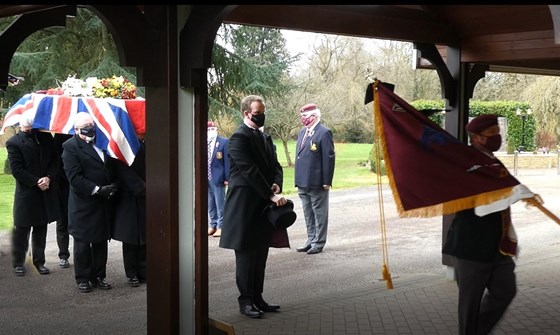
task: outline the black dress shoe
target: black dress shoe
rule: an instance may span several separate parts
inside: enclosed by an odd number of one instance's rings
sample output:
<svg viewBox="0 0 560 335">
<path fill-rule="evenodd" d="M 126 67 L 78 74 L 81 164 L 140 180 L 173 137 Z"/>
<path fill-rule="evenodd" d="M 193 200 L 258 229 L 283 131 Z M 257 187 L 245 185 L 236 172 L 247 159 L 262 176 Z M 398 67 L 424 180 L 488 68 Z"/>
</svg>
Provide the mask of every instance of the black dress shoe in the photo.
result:
<svg viewBox="0 0 560 335">
<path fill-rule="evenodd" d="M 240 312 L 241 314 L 251 318 L 259 318 L 264 314 L 253 305 L 251 304 L 249 305 L 240 306 Z"/>
<path fill-rule="evenodd" d="M 60 259 L 59 262 L 59 266 L 62 268 L 69 268 L 70 266 L 69 260 L 67 259 Z"/>
<path fill-rule="evenodd" d="M 89 282 L 82 282 L 77 284 L 78 286 L 79 291 L 83 293 L 87 293 L 92 291 L 92 288 Z"/>
<path fill-rule="evenodd" d="M 306 252 L 311 249 L 311 245 L 307 245 L 303 247 L 301 247 L 296 249 L 298 253 L 299 252 Z"/>
<path fill-rule="evenodd" d="M 97 278 L 92 282 L 92 286 L 104 290 L 108 290 L 112 288 L 111 284 L 110 284 L 103 278 Z"/>
<path fill-rule="evenodd" d="M 50 274 L 50 270 L 46 267 L 43 265 L 38 265 L 40 266 L 36 266 L 36 268 L 39 273 L 39 274 L 43 275 Z"/>
<path fill-rule="evenodd" d="M 257 303 L 255 303 L 255 307 L 264 312 L 278 312 L 281 306 L 273 304 L 269 304 L 264 301 Z"/>
<path fill-rule="evenodd" d="M 18 266 L 14 267 L 14 272 L 16 276 L 24 276 L 26 272 L 26 270 L 24 266 Z"/>
<path fill-rule="evenodd" d="M 322 249 L 320 248 L 312 248 L 308 250 L 307 253 L 308 254 L 317 254 L 322 252 Z"/>
<path fill-rule="evenodd" d="M 133 277 L 129 277 L 127 281 L 129 286 L 132 287 L 138 287 L 140 284 L 139 279 L 135 276 Z"/>
</svg>

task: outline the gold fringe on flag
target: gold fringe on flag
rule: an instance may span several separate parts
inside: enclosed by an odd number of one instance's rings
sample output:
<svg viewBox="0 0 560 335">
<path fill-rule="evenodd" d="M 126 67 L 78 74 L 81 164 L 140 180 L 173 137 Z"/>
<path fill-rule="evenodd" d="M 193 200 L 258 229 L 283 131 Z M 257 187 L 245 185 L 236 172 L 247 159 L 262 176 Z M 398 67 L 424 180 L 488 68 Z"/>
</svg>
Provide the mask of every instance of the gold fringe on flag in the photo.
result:
<svg viewBox="0 0 560 335">
<path fill-rule="evenodd" d="M 373 85 L 374 107 L 374 121 L 376 138 L 383 153 L 383 158 L 385 163 L 386 171 L 390 186 L 393 193 L 396 204 L 397 211 L 400 217 L 419 217 L 424 218 L 451 214 L 466 209 L 488 204 L 508 197 L 512 195 L 513 187 L 509 187 L 484 193 L 477 194 L 472 196 L 456 199 L 431 206 L 411 209 L 407 210 L 403 207 L 399 193 L 395 183 L 391 161 L 386 144 L 385 135 L 381 114 L 381 110 L 379 94 L 377 88 L 379 81 L 375 80 Z"/>
</svg>

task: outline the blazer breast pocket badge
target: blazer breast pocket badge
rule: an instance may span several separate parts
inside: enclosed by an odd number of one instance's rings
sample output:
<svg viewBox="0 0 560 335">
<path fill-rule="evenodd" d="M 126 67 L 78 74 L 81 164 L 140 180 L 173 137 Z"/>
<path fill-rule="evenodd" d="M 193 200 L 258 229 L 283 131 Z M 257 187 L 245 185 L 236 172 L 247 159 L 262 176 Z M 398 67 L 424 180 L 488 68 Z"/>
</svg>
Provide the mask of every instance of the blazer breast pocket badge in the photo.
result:
<svg viewBox="0 0 560 335">
<path fill-rule="evenodd" d="M 219 152 L 216 152 L 216 158 L 218 159 L 222 159 L 223 157 L 223 153 L 221 151 L 217 151 Z"/>
<path fill-rule="evenodd" d="M 312 142 L 310 146 L 310 150 L 313 151 L 317 151 L 317 144 L 314 142 Z"/>
</svg>

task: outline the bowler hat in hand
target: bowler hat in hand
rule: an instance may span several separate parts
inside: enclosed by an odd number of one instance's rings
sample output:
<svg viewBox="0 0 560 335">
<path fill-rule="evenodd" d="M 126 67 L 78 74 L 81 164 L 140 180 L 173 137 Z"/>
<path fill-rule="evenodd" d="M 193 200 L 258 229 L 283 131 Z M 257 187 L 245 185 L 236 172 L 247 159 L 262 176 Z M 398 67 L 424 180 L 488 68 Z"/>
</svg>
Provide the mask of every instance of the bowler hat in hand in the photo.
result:
<svg viewBox="0 0 560 335">
<path fill-rule="evenodd" d="M 279 229 L 284 229 L 289 227 L 296 221 L 297 215 L 294 211 L 294 205 L 292 201 L 288 199 L 286 205 L 282 206 L 277 206 L 273 203 L 269 205 L 267 205 L 263 211 L 265 218 L 271 223 L 274 228 Z"/>
</svg>

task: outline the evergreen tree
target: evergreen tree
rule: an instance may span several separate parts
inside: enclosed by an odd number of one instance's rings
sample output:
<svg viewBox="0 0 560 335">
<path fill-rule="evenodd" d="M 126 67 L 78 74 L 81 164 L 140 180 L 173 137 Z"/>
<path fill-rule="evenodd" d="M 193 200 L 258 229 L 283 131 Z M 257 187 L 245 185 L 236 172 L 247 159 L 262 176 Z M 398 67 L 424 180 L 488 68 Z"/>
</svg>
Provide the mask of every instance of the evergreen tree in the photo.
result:
<svg viewBox="0 0 560 335">
<path fill-rule="evenodd" d="M 251 94 L 261 95 L 267 101 L 283 96 L 291 89 L 287 83 L 289 65 L 294 61 L 286 50 L 285 40 L 279 29 L 247 26 L 236 26 L 224 24 L 218 33 L 217 42 L 214 46 L 212 58 L 212 68 L 208 71 L 209 81 L 209 118 L 218 121 L 222 129 L 229 128 L 225 123 L 240 119 L 239 102 L 245 96 Z M 268 103 L 267 118 L 274 108 Z"/>
<path fill-rule="evenodd" d="M 291 65 L 297 58 L 291 57 L 286 48 L 286 42 L 280 30 L 260 27 L 246 26 L 236 26 L 224 24 L 218 33 L 218 42 L 214 45 L 212 61 L 213 66 L 209 71 L 209 119 L 213 120 L 218 122 L 222 135 L 229 137 L 241 120 L 240 102 L 243 97 L 250 94 L 262 95 L 267 104 L 267 118 L 265 126 L 267 132 L 282 141 L 288 165 L 292 165 L 287 144 L 293 131 L 298 125 L 297 115 L 295 111 L 295 105 L 286 102 L 294 87 L 289 78 L 289 69 Z"/>
<path fill-rule="evenodd" d="M 114 75 L 125 77 L 135 84 L 136 80 L 135 70 L 128 70 L 120 66 L 116 46 L 106 27 L 96 15 L 86 9 L 79 8 L 75 17 L 68 18 L 66 27 L 49 27 L 36 32 L 29 36 L 19 47 L 14 55 L 10 68 L 10 73 L 25 79 L 16 86 L 9 86 L 6 91 L 3 103 L 9 107 L 25 94 L 40 90 L 59 87 L 61 83 L 71 76 L 82 79 L 89 77 L 110 77 Z M 0 28 L 5 29 L 9 23 L 1 22 Z M 11 17 L 12 22 L 17 17 Z"/>
</svg>

